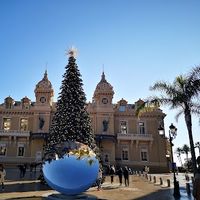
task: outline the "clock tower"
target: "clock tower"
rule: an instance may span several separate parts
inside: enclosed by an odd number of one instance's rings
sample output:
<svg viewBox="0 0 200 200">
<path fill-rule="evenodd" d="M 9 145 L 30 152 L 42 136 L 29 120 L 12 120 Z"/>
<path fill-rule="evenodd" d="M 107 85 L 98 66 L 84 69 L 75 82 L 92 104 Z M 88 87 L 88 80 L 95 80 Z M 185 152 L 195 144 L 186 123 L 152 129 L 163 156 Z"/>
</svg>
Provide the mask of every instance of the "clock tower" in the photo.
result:
<svg viewBox="0 0 200 200">
<path fill-rule="evenodd" d="M 47 71 L 45 71 L 44 76 L 42 80 L 37 83 L 39 84 L 37 84 L 34 92 L 35 92 L 36 101 L 36 105 L 41 105 L 52 106 L 53 99 L 54 93 L 51 82 L 48 79 Z"/>
<path fill-rule="evenodd" d="M 96 87 L 93 95 L 93 99 L 92 103 L 88 104 L 88 110 L 90 114 L 91 118 L 92 125 L 92 129 L 95 134 L 95 137 L 97 144 L 101 151 L 101 157 L 102 161 L 106 160 L 106 164 L 114 163 L 115 161 L 115 139 L 116 137 L 114 129 L 114 107 L 112 102 L 114 94 L 114 91 L 112 85 L 106 80 L 104 72 L 103 72 L 101 76 L 101 80 L 99 82 Z"/>
<path fill-rule="evenodd" d="M 112 85 L 106 81 L 108 80 L 105 79 L 105 75 L 103 71 L 100 82 L 97 84 L 93 97 L 93 102 L 98 106 L 106 108 L 106 107 L 110 107 L 111 106 L 112 108 L 112 101 L 114 93 Z"/>
<path fill-rule="evenodd" d="M 91 110 L 90 114 L 93 122 L 93 130 L 98 134 L 114 134 L 114 111 L 112 101 L 114 93 L 112 85 L 106 80 L 104 72 L 103 72 L 101 76 L 101 80 L 100 81 L 97 85 L 95 91 L 94 90 L 93 100 L 91 104 L 88 108 L 89 112 L 91 108 Z"/>
</svg>

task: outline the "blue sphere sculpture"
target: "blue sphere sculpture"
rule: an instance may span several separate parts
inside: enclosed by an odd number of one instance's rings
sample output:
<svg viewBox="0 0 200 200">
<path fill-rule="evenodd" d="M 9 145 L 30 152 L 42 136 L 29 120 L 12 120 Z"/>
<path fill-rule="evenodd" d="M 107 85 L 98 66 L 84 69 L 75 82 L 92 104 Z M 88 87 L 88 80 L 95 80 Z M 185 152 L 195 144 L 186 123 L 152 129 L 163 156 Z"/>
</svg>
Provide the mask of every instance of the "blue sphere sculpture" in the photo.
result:
<svg viewBox="0 0 200 200">
<path fill-rule="evenodd" d="M 92 184 L 96 181 L 98 173 L 99 167 L 99 162 L 94 153 L 91 154 L 91 150 L 86 152 L 86 151 L 87 150 L 80 151 L 80 149 L 76 149 L 75 151 L 71 151 L 63 156 L 63 158 L 58 158 L 51 160 L 51 162 L 46 161 L 43 165 L 43 171 L 44 177 L 49 186 L 55 190 L 63 194 L 68 195 L 76 195 L 81 193 L 85 191 L 90 188 Z M 85 151 L 86 153 L 84 154 Z"/>
</svg>

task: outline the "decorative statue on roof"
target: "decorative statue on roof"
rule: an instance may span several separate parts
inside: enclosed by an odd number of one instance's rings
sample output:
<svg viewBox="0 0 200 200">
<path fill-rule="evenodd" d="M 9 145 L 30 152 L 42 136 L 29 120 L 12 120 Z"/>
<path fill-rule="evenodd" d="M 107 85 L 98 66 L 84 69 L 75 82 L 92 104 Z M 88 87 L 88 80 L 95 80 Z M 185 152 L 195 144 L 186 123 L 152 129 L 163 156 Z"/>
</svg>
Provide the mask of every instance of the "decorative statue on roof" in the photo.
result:
<svg viewBox="0 0 200 200">
<path fill-rule="evenodd" d="M 108 120 L 104 119 L 102 123 L 103 123 L 103 132 L 106 132 L 108 130 L 108 126 L 109 122 Z"/>
<path fill-rule="evenodd" d="M 45 121 L 43 117 L 39 117 L 39 129 L 42 130 L 44 126 Z"/>
</svg>

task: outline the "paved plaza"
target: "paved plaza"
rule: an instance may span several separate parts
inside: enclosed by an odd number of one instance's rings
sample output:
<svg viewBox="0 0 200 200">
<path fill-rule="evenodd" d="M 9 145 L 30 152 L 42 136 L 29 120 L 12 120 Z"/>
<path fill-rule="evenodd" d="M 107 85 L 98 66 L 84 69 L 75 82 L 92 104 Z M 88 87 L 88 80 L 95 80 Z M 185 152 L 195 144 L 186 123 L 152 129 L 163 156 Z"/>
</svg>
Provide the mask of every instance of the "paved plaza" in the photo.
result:
<svg viewBox="0 0 200 200">
<path fill-rule="evenodd" d="M 91 200 L 95 199 L 110 200 L 168 200 L 174 200 L 173 193 L 173 181 L 168 188 L 166 180 L 169 179 L 172 181 L 172 174 L 156 174 L 151 176 L 155 176 L 157 180 L 156 184 L 143 176 L 135 175 L 130 175 L 130 183 L 129 187 L 125 187 L 124 185 L 120 186 L 118 181 L 118 177 L 115 176 L 113 185 L 110 182 L 110 178 L 111 177 L 107 176 L 105 181 L 102 186 L 102 188 L 99 192 L 96 187 L 92 187 L 84 193 L 78 196 L 73 198 L 74 199 L 86 199 Z M 19 178 L 19 172 L 16 168 L 7 170 L 7 174 L 5 186 L 5 190 L 0 192 L 0 200 L 17 200 L 29 200 L 68 199 L 72 199 L 58 194 L 46 185 L 42 185 L 37 178 L 40 175 L 38 170 L 34 173 L 27 172 L 24 178 Z M 180 183 L 181 198 L 178 199 L 183 200 L 193 200 L 192 195 L 187 194 L 185 187 L 186 179 L 185 181 L 184 175 L 179 174 L 177 177 Z M 160 176 L 163 180 L 163 185 L 160 185 Z"/>
</svg>

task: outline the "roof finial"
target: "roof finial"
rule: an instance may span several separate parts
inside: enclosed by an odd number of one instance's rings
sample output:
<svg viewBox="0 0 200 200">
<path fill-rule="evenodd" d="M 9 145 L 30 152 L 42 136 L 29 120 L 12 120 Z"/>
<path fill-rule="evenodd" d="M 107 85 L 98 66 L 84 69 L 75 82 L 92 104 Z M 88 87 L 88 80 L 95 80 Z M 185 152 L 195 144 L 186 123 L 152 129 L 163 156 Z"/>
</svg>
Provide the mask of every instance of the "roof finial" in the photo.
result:
<svg viewBox="0 0 200 200">
<path fill-rule="evenodd" d="M 105 81 L 105 75 L 103 70 L 102 75 L 101 81 Z"/>
<path fill-rule="evenodd" d="M 44 78 L 42 79 L 49 79 L 47 77 L 48 73 L 47 75 L 47 69 L 46 69 L 44 74 Z"/>
<path fill-rule="evenodd" d="M 47 71 L 48 62 L 46 62 L 45 70 Z"/>
</svg>

